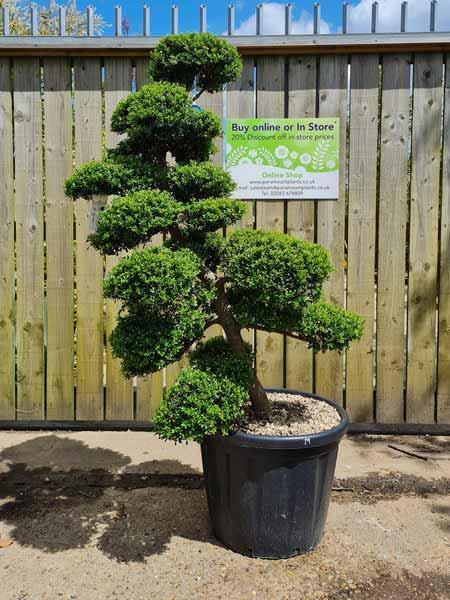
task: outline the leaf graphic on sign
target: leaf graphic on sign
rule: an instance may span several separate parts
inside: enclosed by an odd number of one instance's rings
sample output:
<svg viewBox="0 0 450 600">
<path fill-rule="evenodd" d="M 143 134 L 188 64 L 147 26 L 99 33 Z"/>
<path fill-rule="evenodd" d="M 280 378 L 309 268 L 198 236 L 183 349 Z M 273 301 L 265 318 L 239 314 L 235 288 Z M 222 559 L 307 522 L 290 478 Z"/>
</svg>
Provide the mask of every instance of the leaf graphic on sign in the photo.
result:
<svg viewBox="0 0 450 600">
<path fill-rule="evenodd" d="M 265 163 L 275 167 L 276 164 L 276 160 L 274 156 L 271 152 L 264 148 L 260 148 L 258 151 L 260 157 L 262 157 Z"/>
<path fill-rule="evenodd" d="M 318 143 L 318 144 L 312 156 L 312 166 L 315 171 L 319 171 L 325 169 L 325 162 L 326 156 L 330 146 L 331 141 L 323 140 Z"/>
<path fill-rule="evenodd" d="M 247 156 L 247 149 L 243 146 L 239 146 L 230 153 L 227 158 L 227 163 L 229 167 L 233 166 L 237 166 L 243 158 Z"/>
</svg>

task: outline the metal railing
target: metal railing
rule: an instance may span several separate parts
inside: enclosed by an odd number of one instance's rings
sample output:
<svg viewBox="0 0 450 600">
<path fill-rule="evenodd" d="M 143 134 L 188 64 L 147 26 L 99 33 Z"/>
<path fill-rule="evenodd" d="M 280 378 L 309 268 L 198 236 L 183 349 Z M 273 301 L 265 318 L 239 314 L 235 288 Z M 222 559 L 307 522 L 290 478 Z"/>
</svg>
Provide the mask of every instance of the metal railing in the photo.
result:
<svg viewBox="0 0 450 600">
<path fill-rule="evenodd" d="M 30 9 L 30 30 L 31 36 L 39 36 L 40 15 L 38 5 L 33 4 Z M 235 5 L 229 4 L 226 11 L 227 22 L 225 30 L 228 36 L 234 36 L 236 29 L 236 16 Z M 145 5 L 142 12 L 142 19 L 141 36 L 146 37 L 151 36 L 151 6 Z M 342 9 L 342 35 L 352 34 L 349 27 L 352 7 L 349 2 L 344 2 Z M 438 19 L 438 0 L 431 0 L 429 15 L 429 32 L 433 33 L 437 31 Z M 10 18 L 10 10 L 8 6 L 1 7 L 2 25 L 1 32 L 4 37 L 11 37 Z M 313 6 L 313 35 L 328 35 L 321 32 L 321 6 L 316 2 Z M 370 28 L 370 34 L 379 34 L 379 3 L 375 1 L 372 5 Z M 292 35 L 293 11 L 293 3 L 285 4 L 284 35 Z M 256 18 L 255 35 L 264 35 L 264 4 L 257 4 L 256 9 Z M 116 5 L 114 12 L 114 37 L 122 37 L 123 32 L 122 21 L 122 6 Z M 94 24 L 94 8 L 89 6 L 86 10 L 86 27 L 85 36 L 92 37 L 96 35 Z M 401 4 L 399 28 L 400 33 L 408 33 L 408 2 L 404 1 Z M 60 6 L 58 12 L 58 36 L 67 36 L 66 19 L 66 6 Z M 171 5 L 170 33 L 179 33 L 179 9 L 178 5 Z M 207 22 L 207 6 L 203 4 L 199 6 L 199 31 L 204 32 L 208 31 Z"/>
</svg>

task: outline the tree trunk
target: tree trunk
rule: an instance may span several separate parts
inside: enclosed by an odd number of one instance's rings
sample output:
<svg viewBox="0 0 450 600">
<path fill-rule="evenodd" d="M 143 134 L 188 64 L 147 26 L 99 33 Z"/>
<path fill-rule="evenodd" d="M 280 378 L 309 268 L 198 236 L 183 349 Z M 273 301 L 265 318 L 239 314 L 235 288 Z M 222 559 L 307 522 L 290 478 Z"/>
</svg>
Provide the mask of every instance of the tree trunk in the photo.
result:
<svg viewBox="0 0 450 600">
<path fill-rule="evenodd" d="M 250 399 L 252 404 L 253 409 L 256 417 L 261 418 L 265 417 L 269 415 L 271 411 L 271 403 L 268 397 L 266 392 L 263 387 L 258 378 L 255 371 L 253 371 L 253 381 L 249 390 Z"/>
<path fill-rule="evenodd" d="M 236 354 L 246 357 L 248 356 L 245 344 L 241 334 L 241 328 L 232 314 L 230 307 L 226 301 L 226 297 L 224 291 L 220 290 L 218 296 L 217 305 L 218 321 L 223 328 L 228 342 Z M 249 391 L 249 395 L 256 418 L 261 418 L 271 413 L 271 403 L 266 393 L 255 372 L 253 370 L 253 379 Z"/>
</svg>

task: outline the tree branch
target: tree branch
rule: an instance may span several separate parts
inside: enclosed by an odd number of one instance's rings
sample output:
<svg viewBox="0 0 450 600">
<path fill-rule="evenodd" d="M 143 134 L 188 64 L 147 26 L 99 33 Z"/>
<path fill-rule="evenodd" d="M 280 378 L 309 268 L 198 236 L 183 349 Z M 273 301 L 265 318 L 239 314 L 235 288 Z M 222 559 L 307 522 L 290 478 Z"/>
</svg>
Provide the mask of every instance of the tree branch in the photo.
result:
<svg viewBox="0 0 450 600">
<path fill-rule="evenodd" d="M 276 331 L 268 330 L 265 328 L 259 326 L 247 325 L 249 326 L 245 326 L 242 328 L 254 329 L 260 331 L 262 331 L 268 333 L 275 333 L 288 336 L 289 337 L 296 340 L 306 342 L 306 344 L 309 340 L 304 337 L 301 336 L 292 332 L 281 330 L 283 331 Z"/>
<path fill-rule="evenodd" d="M 207 329 L 212 326 L 215 325 L 219 325 L 220 323 L 219 319 L 217 318 L 215 318 L 211 320 L 206 322 L 205 327 L 205 329 Z"/>
<path fill-rule="evenodd" d="M 193 102 L 195 102 L 206 90 L 204 89 L 202 89 L 193 96 Z"/>
<path fill-rule="evenodd" d="M 304 337 L 299 335 L 292 332 L 284 332 L 285 335 L 289 337 L 300 341 L 306 342 L 310 341 Z"/>
<path fill-rule="evenodd" d="M 226 294 L 225 290 L 225 286 L 230 280 L 230 278 L 226 276 L 221 276 L 223 277 L 219 277 L 216 281 L 216 285 L 218 292 L 219 293 L 224 295 Z"/>
<path fill-rule="evenodd" d="M 178 225 L 179 224 L 173 224 L 168 227 L 167 230 L 170 235 L 171 238 L 176 241 L 182 241 L 183 239 L 182 233 Z"/>
</svg>

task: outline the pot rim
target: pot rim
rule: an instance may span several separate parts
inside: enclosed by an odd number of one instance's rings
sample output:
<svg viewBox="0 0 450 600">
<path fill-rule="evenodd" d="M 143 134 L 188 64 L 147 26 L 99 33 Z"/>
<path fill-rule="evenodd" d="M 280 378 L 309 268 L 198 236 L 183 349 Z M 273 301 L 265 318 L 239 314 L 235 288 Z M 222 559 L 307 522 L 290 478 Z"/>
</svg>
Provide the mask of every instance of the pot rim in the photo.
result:
<svg viewBox="0 0 450 600">
<path fill-rule="evenodd" d="M 339 442 L 348 430 L 349 424 L 348 416 L 344 408 L 331 400 L 311 393 L 282 388 L 265 388 L 268 393 L 278 392 L 309 397 L 325 402 L 335 408 L 341 417 L 341 421 L 337 426 L 319 433 L 297 436 L 276 436 L 260 435 L 238 431 L 230 433 L 229 436 L 216 436 L 227 440 L 230 444 L 248 447 L 252 447 L 283 450 L 288 449 L 307 449 L 330 445 Z"/>
</svg>

